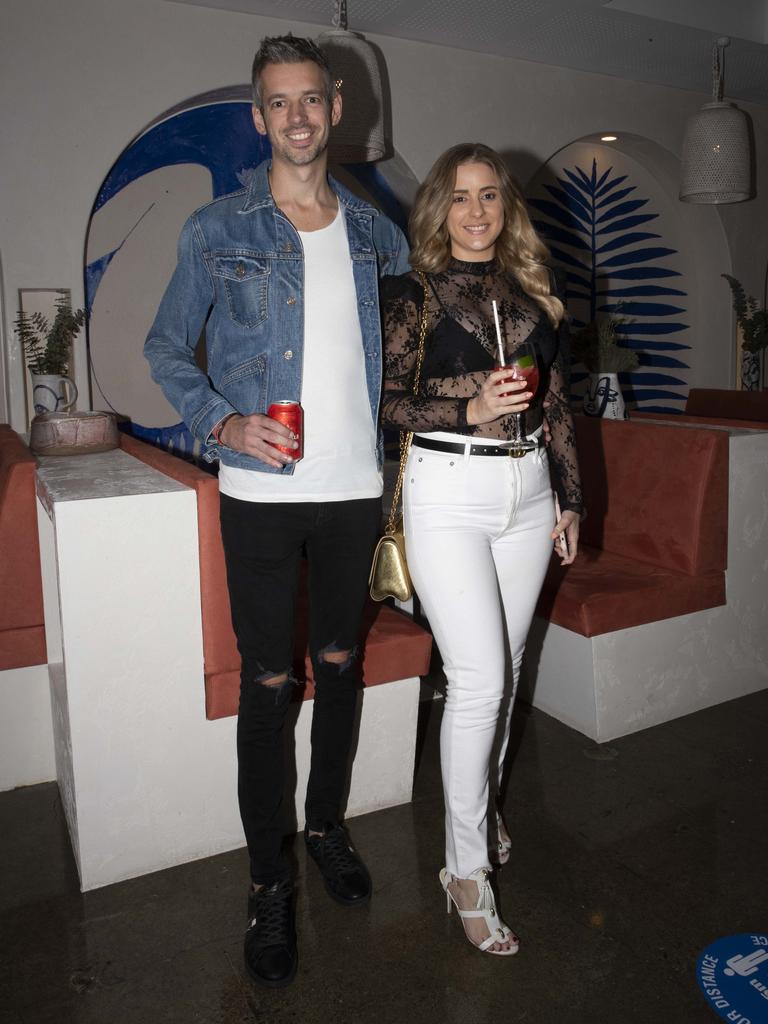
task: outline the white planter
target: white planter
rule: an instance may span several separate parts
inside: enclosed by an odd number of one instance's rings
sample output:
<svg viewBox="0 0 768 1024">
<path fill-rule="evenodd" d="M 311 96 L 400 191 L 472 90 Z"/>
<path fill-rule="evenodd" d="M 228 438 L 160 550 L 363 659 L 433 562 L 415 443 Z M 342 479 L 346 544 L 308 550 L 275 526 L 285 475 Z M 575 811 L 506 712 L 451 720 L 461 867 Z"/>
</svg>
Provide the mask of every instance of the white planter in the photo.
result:
<svg viewBox="0 0 768 1024">
<path fill-rule="evenodd" d="M 624 400 L 616 373 L 590 373 L 586 392 L 584 396 L 583 407 L 584 414 L 589 416 L 618 419 L 624 420 L 628 418 Z"/>
<path fill-rule="evenodd" d="M 762 368 L 761 364 L 762 360 L 762 352 L 752 352 L 742 348 L 741 355 L 741 390 L 759 390 L 761 386 Z"/>
<path fill-rule="evenodd" d="M 76 402 L 78 395 L 77 387 L 70 377 L 63 375 L 31 373 L 34 415 L 38 415 L 51 412 L 62 412 L 70 409 Z"/>
</svg>

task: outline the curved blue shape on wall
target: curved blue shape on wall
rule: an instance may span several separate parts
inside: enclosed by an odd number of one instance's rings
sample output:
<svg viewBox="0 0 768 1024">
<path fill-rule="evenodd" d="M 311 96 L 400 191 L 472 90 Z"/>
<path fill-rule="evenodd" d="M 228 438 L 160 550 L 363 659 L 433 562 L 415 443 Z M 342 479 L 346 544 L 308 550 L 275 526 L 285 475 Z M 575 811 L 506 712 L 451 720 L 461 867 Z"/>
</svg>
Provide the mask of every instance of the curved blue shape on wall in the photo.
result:
<svg viewBox="0 0 768 1024">
<path fill-rule="evenodd" d="M 148 129 L 129 145 L 110 170 L 95 200 L 91 216 L 123 189 L 142 176 L 162 167 L 183 164 L 196 164 L 204 167 L 211 173 L 213 198 L 236 191 L 242 187 L 246 173 L 271 154 L 271 148 L 266 137 L 257 134 L 254 128 L 248 102 L 238 101 L 210 104 L 179 112 Z M 86 266 L 86 302 L 90 310 L 102 276 L 118 248 Z"/>
<path fill-rule="evenodd" d="M 210 170 L 214 198 L 242 188 L 241 172 L 256 165 L 270 155 L 271 150 L 266 137 L 257 134 L 252 121 L 250 103 L 243 101 L 208 104 L 180 112 L 153 126 L 137 138 L 124 152 L 108 174 L 94 204 L 93 213 L 136 178 L 159 168 L 179 164 L 198 164 Z"/>
</svg>

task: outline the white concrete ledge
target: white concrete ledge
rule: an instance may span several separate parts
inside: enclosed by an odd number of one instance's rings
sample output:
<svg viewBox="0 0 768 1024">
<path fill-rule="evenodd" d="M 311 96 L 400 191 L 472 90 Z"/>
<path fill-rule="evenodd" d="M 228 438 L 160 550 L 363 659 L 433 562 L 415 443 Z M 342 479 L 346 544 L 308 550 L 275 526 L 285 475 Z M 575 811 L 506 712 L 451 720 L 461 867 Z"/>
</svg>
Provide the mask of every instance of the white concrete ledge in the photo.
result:
<svg viewBox="0 0 768 1024">
<path fill-rule="evenodd" d="M 56 778 L 48 672 L 47 665 L 27 667 L 0 671 L 0 791 L 50 781 Z"/>
<path fill-rule="evenodd" d="M 40 752 L 43 768 L 25 767 L 19 771 L 50 777 L 50 751 L 55 748 L 56 773 L 83 891 L 244 845 L 236 795 L 235 719 L 205 720 L 196 501 L 195 493 L 119 451 L 103 455 L 44 460 L 39 474 L 38 509 L 47 643 L 50 660 L 44 681 L 50 684 L 47 735 Z M 420 679 L 410 678 L 366 689 L 360 696 L 359 728 L 347 810 L 350 817 L 411 799 Z M 294 773 L 295 828 L 303 827 L 313 700 L 294 706 L 295 748 L 288 756 L 290 772 Z M 44 718 L 46 692 L 38 678 L 27 717 Z M 96 473 L 89 470 L 83 459 L 99 459 Z"/>
</svg>

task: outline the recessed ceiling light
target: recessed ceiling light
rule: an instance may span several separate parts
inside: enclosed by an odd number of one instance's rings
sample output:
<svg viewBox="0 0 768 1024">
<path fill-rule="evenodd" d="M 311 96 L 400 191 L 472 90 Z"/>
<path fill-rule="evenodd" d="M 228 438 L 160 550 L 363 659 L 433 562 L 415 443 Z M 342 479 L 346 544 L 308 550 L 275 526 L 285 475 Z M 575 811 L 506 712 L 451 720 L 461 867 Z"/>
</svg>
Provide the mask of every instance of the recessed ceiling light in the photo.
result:
<svg viewBox="0 0 768 1024">
<path fill-rule="evenodd" d="M 601 135 L 601 141 L 606 142 L 613 142 L 617 141 L 617 136 L 613 135 Z"/>
</svg>

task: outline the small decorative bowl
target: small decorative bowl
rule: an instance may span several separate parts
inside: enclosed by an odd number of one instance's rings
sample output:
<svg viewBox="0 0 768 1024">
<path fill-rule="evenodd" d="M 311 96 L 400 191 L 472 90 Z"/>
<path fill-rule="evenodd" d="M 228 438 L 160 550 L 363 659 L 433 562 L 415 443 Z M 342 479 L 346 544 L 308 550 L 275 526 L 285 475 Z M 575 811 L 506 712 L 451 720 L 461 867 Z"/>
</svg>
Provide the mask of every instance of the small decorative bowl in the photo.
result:
<svg viewBox="0 0 768 1024">
<path fill-rule="evenodd" d="M 31 423 L 30 440 L 30 448 L 37 454 L 42 456 L 55 455 L 79 455 L 109 451 L 119 446 L 116 418 L 113 414 L 101 411 L 93 412 L 59 412 L 47 413 L 35 416 Z"/>
</svg>

